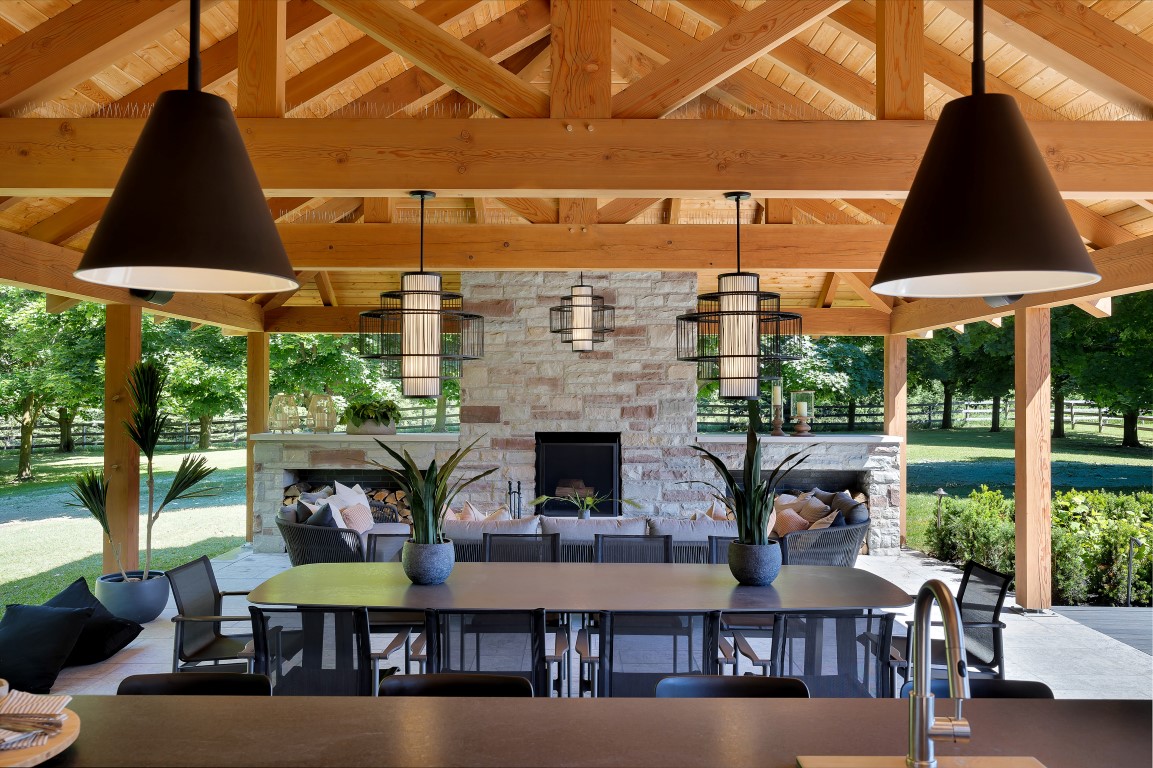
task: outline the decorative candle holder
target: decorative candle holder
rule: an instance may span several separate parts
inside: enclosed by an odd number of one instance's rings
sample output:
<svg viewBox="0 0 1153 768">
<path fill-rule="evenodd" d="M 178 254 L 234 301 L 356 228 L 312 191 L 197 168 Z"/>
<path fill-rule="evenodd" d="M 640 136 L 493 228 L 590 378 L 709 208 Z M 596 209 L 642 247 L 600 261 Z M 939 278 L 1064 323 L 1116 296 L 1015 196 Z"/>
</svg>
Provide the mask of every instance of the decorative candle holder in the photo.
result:
<svg viewBox="0 0 1153 768">
<path fill-rule="evenodd" d="M 803 436 L 811 432 L 811 428 L 807 422 L 807 417 L 798 415 L 794 418 L 795 424 L 793 430 L 794 436 Z"/>
<path fill-rule="evenodd" d="M 795 425 L 793 430 L 794 436 L 802 436 L 812 431 L 807 421 L 814 415 L 814 398 L 815 392 L 810 390 L 799 390 L 790 392 L 791 411 Z"/>
<path fill-rule="evenodd" d="M 269 413 L 269 430 L 274 432 L 291 433 L 300 427 L 299 411 L 294 397 L 282 393 L 274 396 L 271 405 Z"/>
<path fill-rule="evenodd" d="M 782 430 L 783 422 L 783 406 L 779 404 L 773 406 L 773 417 L 771 424 L 773 428 L 769 435 L 773 436 L 784 436 L 787 434 Z"/>
<path fill-rule="evenodd" d="M 337 423 L 337 410 L 336 405 L 332 397 L 326 394 L 311 395 L 308 408 L 307 425 L 316 433 L 332 433 Z"/>
</svg>

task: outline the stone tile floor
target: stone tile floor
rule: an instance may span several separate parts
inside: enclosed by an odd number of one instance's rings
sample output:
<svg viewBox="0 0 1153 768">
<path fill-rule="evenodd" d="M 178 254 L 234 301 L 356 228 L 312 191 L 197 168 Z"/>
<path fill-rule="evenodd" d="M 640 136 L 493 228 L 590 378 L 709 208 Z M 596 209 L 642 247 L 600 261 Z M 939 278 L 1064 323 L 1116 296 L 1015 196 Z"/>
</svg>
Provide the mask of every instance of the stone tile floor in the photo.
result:
<svg viewBox="0 0 1153 768">
<path fill-rule="evenodd" d="M 1025 614 L 1009 610 L 1004 613 L 1006 664 L 1010 678 L 1040 680 L 1051 686 L 1057 698 L 1153 698 L 1153 657 L 1058 614 Z M 150 623 L 133 643 L 105 663 L 62 670 L 53 692 L 77 694 L 114 694 L 119 682 L 127 675 L 171 671 L 174 605 L 170 604 L 161 617 Z M 912 593 L 927 579 L 939 578 L 956 591 L 962 575 L 958 569 L 912 551 L 903 551 L 899 557 L 860 557 L 858 567 L 880 575 Z M 287 555 L 257 554 L 243 547 L 213 560 L 219 586 L 225 590 L 250 589 L 289 566 Z M 244 598 L 227 598 L 225 612 L 243 617 L 248 611 Z M 898 623 L 910 618 L 911 608 L 899 613 Z M 236 624 L 236 631 L 245 631 L 246 622 Z M 399 664 L 399 653 L 392 663 Z"/>
</svg>

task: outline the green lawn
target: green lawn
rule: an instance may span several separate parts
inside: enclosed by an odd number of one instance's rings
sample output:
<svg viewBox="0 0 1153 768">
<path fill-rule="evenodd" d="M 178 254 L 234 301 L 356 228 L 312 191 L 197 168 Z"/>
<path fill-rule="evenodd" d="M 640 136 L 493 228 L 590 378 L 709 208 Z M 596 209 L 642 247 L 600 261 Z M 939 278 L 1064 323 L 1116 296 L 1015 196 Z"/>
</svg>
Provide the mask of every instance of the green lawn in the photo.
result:
<svg viewBox="0 0 1153 768">
<path fill-rule="evenodd" d="M 102 530 L 86 510 L 66 505 L 72 499 L 67 489 L 70 480 L 83 468 L 101 465 L 100 453 L 89 452 L 67 455 L 38 453 L 35 458 L 36 478 L 29 482 L 0 484 L 0 610 L 8 603 L 41 603 L 81 575 L 91 583 L 101 572 Z M 154 565 L 163 570 L 203 555 L 216 556 L 244 543 L 245 509 L 245 449 L 227 449 L 205 452 L 210 464 L 218 468 L 207 483 L 220 488 L 216 496 L 185 500 L 166 509 L 154 527 Z M 157 456 L 157 488 L 165 488 L 183 455 L 182 451 Z M 0 476 L 13 477 L 16 457 L 10 451 L 0 455 Z M 142 515 L 141 537 L 146 526 Z"/>
</svg>

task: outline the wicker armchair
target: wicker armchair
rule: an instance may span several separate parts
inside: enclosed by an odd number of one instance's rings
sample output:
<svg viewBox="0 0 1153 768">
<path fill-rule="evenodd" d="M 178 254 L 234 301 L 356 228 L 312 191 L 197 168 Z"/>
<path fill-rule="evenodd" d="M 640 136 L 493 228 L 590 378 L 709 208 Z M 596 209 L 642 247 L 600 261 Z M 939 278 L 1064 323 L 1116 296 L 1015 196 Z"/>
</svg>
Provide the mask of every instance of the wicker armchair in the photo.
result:
<svg viewBox="0 0 1153 768">
<path fill-rule="evenodd" d="M 795 565 L 816 565 L 850 567 L 854 566 L 868 530 L 869 522 L 865 522 L 815 530 L 804 530 L 788 534 L 780 539 L 783 563 Z"/>
<path fill-rule="evenodd" d="M 276 524 L 285 542 L 292 566 L 319 563 L 361 562 L 365 560 L 363 545 L 359 534 L 354 530 L 343 528 L 332 528 L 303 524 L 289 523 L 278 518 Z"/>
</svg>

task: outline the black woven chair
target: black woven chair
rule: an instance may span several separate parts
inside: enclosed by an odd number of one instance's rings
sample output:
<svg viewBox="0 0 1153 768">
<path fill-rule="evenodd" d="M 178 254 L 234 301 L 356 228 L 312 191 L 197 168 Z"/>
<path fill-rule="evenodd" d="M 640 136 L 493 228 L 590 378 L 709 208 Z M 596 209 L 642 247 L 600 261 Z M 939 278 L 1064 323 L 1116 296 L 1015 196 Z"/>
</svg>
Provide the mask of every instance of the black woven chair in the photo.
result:
<svg viewBox="0 0 1153 768">
<path fill-rule="evenodd" d="M 533 688 L 530 682 L 523 677 L 511 675 L 436 673 L 413 675 L 395 675 L 384 679 L 380 685 L 380 696 L 486 697 L 533 697 Z"/>
<path fill-rule="evenodd" d="M 859 553 L 868 531 L 870 522 L 866 522 L 814 530 L 804 530 L 788 534 L 780 538 L 782 562 L 787 565 L 815 565 L 849 567 L 854 567 Z"/>
<path fill-rule="evenodd" d="M 245 596 L 249 591 L 221 591 L 217 584 L 211 562 L 206 555 L 188 563 L 168 570 L 167 575 L 177 609 L 177 615 L 173 617 L 175 627 L 172 669 L 173 673 L 209 662 L 220 671 L 250 672 L 249 660 L 240 658 L 252 636 L 247 633 L 222 633 L 222 622 L 249 622 L 247 615 L 223 615 L 223 598 L 227 596 Z M 232 665 L 220 665 L 221 661 L 233 661 Z"/>
<path fill-rule="evenodd" d="M 241 673 L 213 672 L 204 672 L 195 674 L 179 673 L 147 674 L 132 675 L 123 679 L 117 689 L 117 695 L 211 695 L 270 696 L 272 692 L 271 680 L 264 675 Z"/>
<path fill-rule="evenodd" d="M 672 535 L 635 535 L 595 534 L 594 547 L 594 563 L 674 563 Z"/>
<path fill-rule="evenodd" d="M 546 534 L 501 534 L 483 533 L 483 556 L 485 562 L 560 562 L 560 537 L 558 533 Z"/>
<path fill-rule="evenodd" d="M 355 530 L 292 523 L 276 518 L 276 524 L 284 540 L 292 566 L 320 563 L 365 562 L 364 547 L 360 536 Z"/>
<path fill-rule="evenodd" d="M 714 675 L 666 676 L 656 684 L 656 698 L 809 698 L 809 690 L 801 679 L 786 677 L 775 677 Z"/>
<path fill-rule="evenodd" d="M 969 679 L 970 698 L 1008 698 L 1051 699 L 1055 698 L 1052 689 L 1043 682 L 992 678 L 974 678 Z M 950 694 L 947 678 L 932 678 L 931 683 L 931 693 L 938 698 L 948 698 Z M 904 684 L 900 691 L 901 698 L 908 698 L 913 688 L 913 680 Z"/>
<path fill-rule="evenodd" d="M 384 655 L 371 653 L 367 610 L 363 608 L 265 608 L 249 606 L 253 627 L 254 663 L 255 671 L 271 678 L 273 695 L 351 695 L 370 696 L 376 694 L 377 663 Z"/>
</svg>

